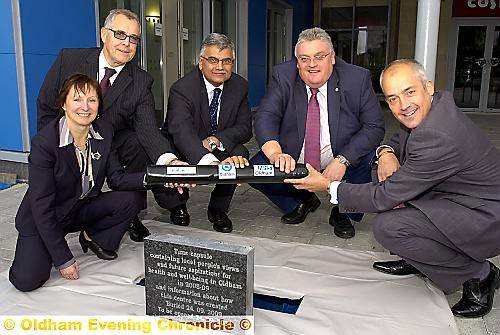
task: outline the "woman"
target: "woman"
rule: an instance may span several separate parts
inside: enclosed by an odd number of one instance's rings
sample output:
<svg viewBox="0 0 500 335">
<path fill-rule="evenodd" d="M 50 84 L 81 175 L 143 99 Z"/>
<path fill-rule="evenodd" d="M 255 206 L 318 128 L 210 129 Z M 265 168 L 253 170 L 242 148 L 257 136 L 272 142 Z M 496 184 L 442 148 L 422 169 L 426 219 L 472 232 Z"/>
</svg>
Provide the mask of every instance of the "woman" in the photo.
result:
<svg viewBox="0 0 500 335">
<path fill-rule="evenodd" d="M 71 280 L 79 279 L 78 265 L 65 239 L 67 233 L 80 231 L 79 241 L 84 252 L 91 250 L 101 259 L 110 260 L 117 258 L 116 251 L 123 236 L 131 221 L 140 210 L 141 196 L 136 190 L 143 190 L 144 173 L 125 173 L 111 148 L 112 136 L 112 129 L 110 125 L 97 118 L 101 94 L 100 87 L 96 81 L 83 74 L 75 74 L 67 79 L 59 92 L 58 103 L 62 110 L 61 117 L 51 122 L 33 138 L 31 152 L 29 158 L 29 187 L 16 216 L 16 227 L 19 232 L 14 260 L 9 273 L 9 279 L 16 288 L 22 291 L 31 291 L 43 285 L 49 278 L 52 264 L 58 269 L 62 277 Z M 105 177 L 109 188 L 118 191 L 101 192 Z"/>
</svg>

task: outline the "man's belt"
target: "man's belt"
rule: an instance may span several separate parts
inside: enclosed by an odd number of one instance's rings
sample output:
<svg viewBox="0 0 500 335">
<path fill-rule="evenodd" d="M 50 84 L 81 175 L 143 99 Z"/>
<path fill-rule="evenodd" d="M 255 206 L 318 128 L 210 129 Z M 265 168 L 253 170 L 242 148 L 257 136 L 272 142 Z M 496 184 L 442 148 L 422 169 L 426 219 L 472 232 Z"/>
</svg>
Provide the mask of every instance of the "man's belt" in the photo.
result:
<svg viewBox="0 0 500 335">
<path fill-rule="evenodd" d="M 174 165 L 170 166 L 160 165 L 154 165 L 148 166 L 145 180 L 147 186 L 162 185 L 168 183 L 191 184 L 229 184 L 252 183 L 281 183 L 286 179 L 294 179 L 303 178 L 308 176 L 308 171 L 304 164 L 297 164 L 295 170 L 289 173 L 282 172 L 272 165 L 255 165 L 242 168 L 236 168 L 231 165 Z"/>
</svg>

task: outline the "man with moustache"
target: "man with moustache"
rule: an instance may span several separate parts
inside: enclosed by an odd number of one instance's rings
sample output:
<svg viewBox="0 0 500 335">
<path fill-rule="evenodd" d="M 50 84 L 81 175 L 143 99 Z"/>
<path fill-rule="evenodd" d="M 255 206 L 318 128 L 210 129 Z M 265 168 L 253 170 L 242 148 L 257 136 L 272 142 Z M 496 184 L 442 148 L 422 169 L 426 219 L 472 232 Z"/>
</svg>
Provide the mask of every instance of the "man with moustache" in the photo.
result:
<svg viewBox="0 0 500 335">
<path fill-rule="evenodd" d="M 500 153 L 473 122 L 455 106 L 452 94 L 445 92 L 435 92 L 433 82 L 427 79 L 424 68 L 414 60 L 404 59 L 391 62 L 382 73 L 380 80 L 387 102 L 394 116 L 401 124 L 400 131 L 386 144 L 377 148 L 378 166 L 377 171 L 379 182 L 358 185 L 328 180 L 309 165 L 310 176 L 300 180 L 287 180 L 298 188 L 313 191 L 329 191 L 332 202 L 348 212 L 374 212 L 379 213 L 372 222 L 375 237 L 384 247 L 402 258 L 398 261 L 375 262 L 373 266 L 376 270 L 393 275 L 424 274 L 447 293 L 463 284 L 463 296 L 451 309 L 454 315 L 465 317 L 480 317 L 486 315 L 492 308 L 495 291 L 500 287 L 500 270 L 487 259 L 500 254 Z"/>
<path fill-rule="evenodd" d="M 349 64 L 336 56 L 329 36 L 322 28 L 313 28 L 302 31 L 295 47 L 295 59 L 275 66 L 267 91 L 258 108 L 254 121 L 256 139 L 261 148 L 260 152 L 250 160 L 252 164 L 273 164 L 281 170 L 288 172 L 295 168 L 295 163 L 310 163 L 329 180 L 334 181 L 346 180 L 355 183 L 362 183 L 370 181 L 370 162 L 384 134 L 384 121 L 382 112 L 371 84 L 370 74 L 368 70 Z M 281 221 L 286 224 L 297 224 L 303 222 L 308 214 L 319 208 L 320 202 L 316 194 L 303 190 L 297 190 L 286 184 L 252 184 L 252 186 L 261 191 L 284 212 Z M 331 211 L 329 222 L 334 228 L 334 233 L 341 238 L 351 238 L 356 234 L 348 216 L 339 212 L 338 207 L 334 206 Z M 357 221 L 361 220 L 363 214 L 351 214 L 351 218 Z"/>
<path fill-rule="evenodd" d="M 162 130 L 172 141 L 175 147 L 177 155 L 191 164 L 215 164 L 231 156 L 240 156 L 237 167 L 247 165 L 248 151 L 243 145 L 252 137 L 251 116 L 248 104 L 248 85 L 246 80 L 237 74 L 232 72 L 235 55 L 234 43 L 225 34 L 211 33 L 203 41 L 200 50 L 198 68 L 184 76 L 172 85 L 169 95 L 167 118 Z M 236 185 L 217 184 L 212 191 L 207 213 L 209 221 L 213 223 L 213 229 L 219 232 L 228 233 L 232 231 L 232 223 L 227 214 Z"/>
<path fill-rule="evenodd" d="M 153 79 L 150 75 L 132 62 L 141 39 L 140 24 L 136 14 L 126 9 L 116 9 L 109 12 L 101 31 L 102 49 L 96 48 L 74 49 L 63 49 L 50 69 L 46 76 L 37 100 L 38 120 L 38 131 L 58 115 L 58 111 L 55 100 L 58 92 L 65 79 L 75 73 L 83 73 L 98 79 L 104 96 L 101 113 L 114 127 L 113 145 L 117 150 L 119 160 L 127 172 L 144 172 L 148 164 L 183 164 L 172 152 L 171 145 L 161 133 L 156 124 L 154 99 L 151 90 Z M 160 188 L 152 190 L 157 202 L 162 207 L 170 210 L 171 223 L 184 225 L 189 223 L 189 216 L 185 204 L 188 197 L 187 193 L 182 194 L 175 189 L 159 192 Z M 129 229 L 131 239 L 138 242 L 150 234 L 148 230 L 136 216 Z M 147 206 L 145 191 L 142 208 Z"/>
</svg>

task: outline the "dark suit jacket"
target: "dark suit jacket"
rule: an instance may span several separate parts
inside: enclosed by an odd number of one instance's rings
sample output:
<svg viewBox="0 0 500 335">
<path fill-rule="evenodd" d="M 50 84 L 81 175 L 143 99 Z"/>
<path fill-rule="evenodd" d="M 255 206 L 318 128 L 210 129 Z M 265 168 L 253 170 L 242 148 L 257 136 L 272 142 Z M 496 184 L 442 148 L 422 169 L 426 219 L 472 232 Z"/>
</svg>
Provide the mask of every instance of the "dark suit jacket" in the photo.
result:
<svg viewBox="0 0 500 335">
<path fill-rule="evenodd" d="M 333 156 L 340 154 L 347 158 L 353 165 L 357 164 L 361 158 L 375 149 L 384 137 L 384 118 L 377 98 L 371 85 L 370 74 L 368 70 L 349 64 L 336 56 L 336 63 L 332 74 L 328 81 L 328 119 Z M 283 152 L 290 154 L 294 159 L 298 159 L 304 142 L 308 101 L 306 87 L 298 72 L 296 61 L 292 60 L 275 66 L 273 70 L 273 75 L 268 87 L 266 93 L 259 106 L 255 118 L 254 125 L 257 142 L 261 146 L 269 140 L 275 140 L 279 142 Z"/>
<path fill-rule="evenodd" d="M 201 140 L 210 136 L 209 102 L 202 72 L 196 69 L 174 83 L 170 90 L 169 96 L 167 118 L 162 131 L 171 138 L 175 146 L 190 164 L 197 164 L 202 157 L 210 152 L 201 145 Z M 252 137 L 251 116 L 248 105 L 248 85 L 246 80 L 234 72 L 224 84 L 220 105 L 220 109 L 217 127 L 217 137 L 222 143 L 226 151 L 230 153 L 236 145 L 245 143 Z"/>
<path fill-rule="evenodd" d="M 381 212 L 390 210 L 399 204 L 406 202 L 423 212 L 443 234 L 466 253 L 478 261 L 500 254 L 500 154 L 476 125 L 464 114 L 458 110 L 450 93 L 446 92 L 434 94 L 431 111 L 418 127 L 410 131 L 405 127 L 388 143 L 395 149 L 402 166 L 384 182 L 356 185 L 343 183 L 339 185 L 338 192 L 339 205 L 345 212 Z"/>
<path fill-rule="evenodd" d="M 27 235 L 39 234 L 52 258 L 54 265 L 58 266 L 70 260 L 73 256 L 64 238 L 68 232 L 67 227 L 68 223 L 67 217 L 70 212 L 78 203 L 82 190 L 80 171 L 73 144 L 59 148 L 59 118 L 52 121 L 37 134 L 32 140 L 32 146 L 29 158 L 29 171 L 30 181 L 28 190 L 23 199 L 16 215 L 16 227 L 20 234 Z M 99 152 L 102 156 L 97 160 L 92 160 L 93 177 L 95 184 L 87 197 L 94 197 L 100 194 L 105 178 L 109 187 L 113 189 L 124 190 L 137 190 L 144 189 L 143 184 L 144 173 L 126 174 L 111 148 L 112 138 L 112 130 L 110 124 L 100 119 L 93 123 L 94 130 L 102 136 L 103 140 L 90 139 L 92 152 Z"/>
<path fill-rule="evenodd" d="M 154 98 L 151 91 L 153 79 L 148 73 L 131 63 L 127 63 L 117 77 L 105 96 L 100 110 L 104 118 L 110 120 L 115 132 L 125 129 L 129 129 L 135 131 L 141 144 L 152 162 L 156 162 L 157 158 L 163 153 L 172 151 L 169 142 L 160 132 L 156 123 L 154 105 Z M 55 100 L 58 95 L 58 91 L 66 78 L 76 73 L 83 73 L 93 78 L 97 78 L 100 48 L 87 48 L 85 49 L 62 49 L 55 62 L 50 69 L 46 76 L 37 100 L 38 120 L 38 130 L 42 129 L 45 125 L 58 116 L 59 111 L 55 104 Z"/>
</svg>

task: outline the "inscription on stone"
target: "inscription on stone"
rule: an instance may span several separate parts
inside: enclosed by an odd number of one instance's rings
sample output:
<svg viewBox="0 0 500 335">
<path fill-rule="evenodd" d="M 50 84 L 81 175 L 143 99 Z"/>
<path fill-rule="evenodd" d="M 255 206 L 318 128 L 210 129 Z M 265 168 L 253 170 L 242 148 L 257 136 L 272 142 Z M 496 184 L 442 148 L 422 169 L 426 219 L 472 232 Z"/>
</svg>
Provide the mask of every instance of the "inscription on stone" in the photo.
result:
<svg viewBox="0 0 500 335">
<path fill-rule="evenodd" d="M 254 274 L 253 269 L 254 262 L 253 257 L 253 247 L 228 244 L 223 242 L 173 235 L 162 235 L 154 234 L 145 239 L 144 245 L 145 267 L 146 315 L 198 315 L 217 316 L 240 315 L 252 315 Z"/>
</svg>

